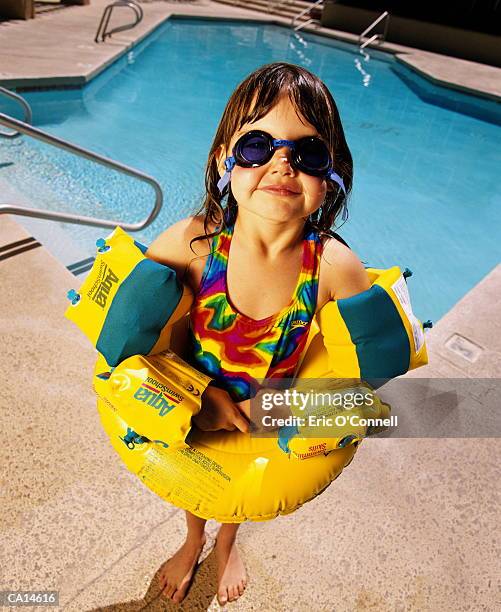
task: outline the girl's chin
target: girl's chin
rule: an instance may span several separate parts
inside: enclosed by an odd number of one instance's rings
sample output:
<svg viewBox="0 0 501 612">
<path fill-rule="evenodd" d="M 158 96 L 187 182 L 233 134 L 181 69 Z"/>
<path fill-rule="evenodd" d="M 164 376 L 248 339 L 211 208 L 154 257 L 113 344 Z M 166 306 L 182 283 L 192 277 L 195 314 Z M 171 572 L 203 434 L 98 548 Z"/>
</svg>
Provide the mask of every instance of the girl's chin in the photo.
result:
<svg viewBox="0 0 501 612">
<path fill-rule="evenodd" d="M 248 211 L 249 213 L 257 215 L 263 218 L 280 221 L 289 220 L 292 218 L 302 219 L 307 218 L 311 211 L 304 211 L 304 203 L 299 198 L 275 196 L 264 193 L 262 198 L 260 192 L 255 192 L 254 196 L 250 202 L 239 201 L 239 209 Z"/>
<path fill-rule="evenodd" d="M 239 210 L 265 220 L 277 222 L 289 222 L 295 218 L 300 219 L 308 215 L 301 214 L 301 211 L 296 210 L 292 207 L 277 206 L 272 209 L 269 207 L 247 207 L 239 205 Z"/>
</svg>

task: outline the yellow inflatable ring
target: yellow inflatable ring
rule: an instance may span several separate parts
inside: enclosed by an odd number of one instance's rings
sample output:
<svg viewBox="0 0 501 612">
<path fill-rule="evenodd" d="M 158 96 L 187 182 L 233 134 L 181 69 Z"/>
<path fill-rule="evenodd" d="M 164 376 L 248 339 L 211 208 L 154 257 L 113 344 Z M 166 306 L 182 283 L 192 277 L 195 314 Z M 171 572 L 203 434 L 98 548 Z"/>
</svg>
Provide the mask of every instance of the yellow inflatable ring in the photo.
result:
<svg viewBox="0 0 501 612">
<path fill-rule="evenodd" d="M 322 492 L 350 464 L 357 450 L 358 440 L 348 446 L 302 460 L 280 449 L 275 438 L 258 438 L 236 431 L 203 432 L 193 427 L 186 439 L 187 447 L 165 447 L 161 441 L 153 442 L 135 434 L 109 403 L 99 397 L 97 405 L 102 425 L 112 444 L 130 471 L 135 474 L 154 492 L 167 501 L 202 518 L 227 523 L 270 520 L 281 514 L 289 514 Z M 94 385 L 97 393 L 102 382 L 97 375 L 109 367 L 103 357 L 99 355 L 94 374 Z"/>
</svg>

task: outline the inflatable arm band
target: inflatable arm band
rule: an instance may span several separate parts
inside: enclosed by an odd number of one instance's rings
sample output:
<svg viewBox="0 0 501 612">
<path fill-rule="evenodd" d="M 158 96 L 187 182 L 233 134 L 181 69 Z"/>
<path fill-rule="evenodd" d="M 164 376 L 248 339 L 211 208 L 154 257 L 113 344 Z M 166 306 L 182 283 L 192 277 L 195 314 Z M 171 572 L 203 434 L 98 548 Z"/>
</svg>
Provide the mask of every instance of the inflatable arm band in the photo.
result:
<svg viewBox="0 0 501 612">
<path fill-rule="evenodd" d="M 191 418 L 199 412 L 201 405 L 201 397 L 211 379 L 193 368 L 172 352 L 165 351 L 156 355 L 147 357 L 139 355 L 128 358 L 111 370 L 104 362 L 100 363 L 101 372 L 96 370 L 93 388 L 104 404 L 127 423 L 129 429 L 154 442 L 162 445 L 166 448 L 186 446 L 185 439 L 191 428 Z"/>
<path fill-rule="evenodd" d="M 314 357 L 316 373 L 320 370 L 325 376 L 329 371 L 331 378 L 360 378 L 367 381 L 378 379 L 390 379 L 427 364 L 428 359 L 422 324 L 413 314 L 406 281 L 398 266 L 383 270 L 366 268 L 372 287 L 358 295 L 329 302 L 320 310 L 311 328 L 307 346 L 310 359 Z M 303 377 L 315 377 L 304 364 Z"/>
<path fill-rule="evenodd" d="M 307 381 L 297 380 L 294 389 L 300 393 L 306 393 L 305 399 L 312 390 L 322 400 L 318 402 L 310 402 L 305 408 L 292 404 L 291 409 L 292 415 L 296 420 L 294 425 L 282 427 L 278 430 L 278 443 L 284 452 L 292 452 L 296 457 L 303 459 L 344 447 L 360 441 L 368 435 L 387 429 L 382 421 L 390 417 L 391 409 L 389 405 L 382 402 L 369 385 L 354 379 L 334 379 L 330 377 Z M 380 421 L 379 426 L 368 426 L 366 419 L 376 419 Z M 308 363 L 310 370 L 314 361 Z"/>
<path fill-rule="evenodd" d="M 170 340 L 171 326 L 188 311 L 192 301 L 192 293 L 180 284 L 173 270 L 144 256 L 147 249 L 122 230 L 118 226 L 108 238 L 97 240 L 98 251 L 93 267 L 78 292 L 72 290 L 67 294 L 72 303 L 65 313 L 66 317 L 78 326 L 111 366 L 117 365 L 125 358 L 138 354 L 154 354 L 167 348 Z"/>
</svg>

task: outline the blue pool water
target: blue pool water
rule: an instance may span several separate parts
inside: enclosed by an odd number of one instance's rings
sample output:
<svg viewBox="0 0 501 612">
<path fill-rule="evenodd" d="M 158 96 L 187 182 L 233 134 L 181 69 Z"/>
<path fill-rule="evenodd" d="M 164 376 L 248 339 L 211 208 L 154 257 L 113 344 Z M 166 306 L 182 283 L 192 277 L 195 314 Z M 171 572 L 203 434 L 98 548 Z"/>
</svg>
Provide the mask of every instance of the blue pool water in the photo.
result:
<svg viewBox="0 0 501 612">
<path fill-rule="evenodd" d="M 501 168 L 501 105 L 434 86 L 405 68 L 390 56 L 374 52 L 368 62 L 351 46 L 307 34 L 299 37 L 283 27 L 250 23 L 177 19 L 167 21 L 141 44 L 84 88 L 24 93 L 34 110 L 34 125 L 155 176 L 166 193 L 164 208 L 154 224 L 136 236 L 147 244 L 169 224 L 195 211 L 202 198 L 205 160 L 224 106 L 235 85 L 256 67 L 269 62 L 283 60 L 305 66 L 324 79 L 336 99 L 354 160 L 355 178 L 349 220 L 339 231 L 365 263 L 377 267 L 397 265 L 410 267 L 415 274 L 409 282 L 415 310 L 420 319 L 438 319 L 499 262 L 499 228 L 501 224 L 501 195 L 497 177 Z M 154 200 L 149 188 L 90 163 L 26 138 L 8 143 L 0 142 L 0 176 L 38 206 L 133 222 L 145 217 Z M 68 225 L 63 226 L 92 253 L 93 241 L 109 231 Z M 0 110 L 19 116 L 17 108 L 1 101 Z"/>
</svg>

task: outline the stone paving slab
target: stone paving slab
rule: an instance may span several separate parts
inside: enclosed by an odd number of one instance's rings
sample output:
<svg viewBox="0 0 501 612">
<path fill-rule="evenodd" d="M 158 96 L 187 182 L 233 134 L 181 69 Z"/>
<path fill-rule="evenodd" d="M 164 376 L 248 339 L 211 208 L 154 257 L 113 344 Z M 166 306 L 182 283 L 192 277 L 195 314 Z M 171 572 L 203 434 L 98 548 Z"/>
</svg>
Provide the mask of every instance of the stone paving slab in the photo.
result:
<svg viewBox="0 0 501 612">
<path fill-rule="evenodd" d="M 120 464 L 101 427 L 91 386 L 91 376 L 97 352 L 63 315 L 68 303 L 65 296 L 68 289 L 79 285 L 79 281 L 41 246 L 1 261 L 0 328 L 4 347 L 0 380 L 0 426 L 3 441 L 0 447 L 1 483 L 0 536 L 0 588 L 44 588 L 61 590 L 61 602 L 79 593 L 83 585 L 92 584 L 104 570 L 132 549 L 164 520 L 168 519 L 172 509 L 150 492 Z M 30 237 L 9 215 L 0 217 L 0 246 Z"/>
<path fill-rule="evenodd" d="M 443 61 L 452 59 L 435 54 L 422 51 L 418 53 L 406 54 L 397 54 L 397 60 L 437 84 L 455 88 L 468 93 L 481 94 L 486 97 L 501 103 L 501 68 L 485 65 L 462 59 L 455 58 L 451 61 Z"/>
<path fill-rule="evenodd" d="M 94 38 L 104 8 L 109 4 L 109 0 L 93 0 L 89 6 L 72 6 L 54 13 L 47 13 L 28 21 L 11 21 L 0 24 L 0 83 L 6 87 L 32 87 L 39 86 L 82 85 L 96 76 L 110 64 L 159 26 L 172 14 L 191 16 L 230 18 L 249 18 L 251 11 L 214 3 L 209 0 L 194 3 L 158 2 L 143 4 L 144 20 L 132 30 L 115 34 L 104 43 L 96 44 Z M 130 11 L 118 9 L 109 22 L 113 25 L 122 25 L 130 20 Z M 251 14 L 255 20 L 269 21 L 266 15 Z"/>
<path fill-rule="evenodd" d="M 496 560 L 495 543 L 489 540 L 489 526 L 494 526 L 499 514 L 491 490 L 500 447 L 492 440 L 393 440 L 369 440 L 361 446 L 353 463 L 323 494 L 291 515 L 271 522 L 244 524 L 240 529 L 239 542 L 250 578 L 245 595 L 228 609 L 245 612 L 253 610 L 308 612 L 312 610 L 346 612 L 373 610 L 380 612 L 492 609 L 496 587 Z M 134 610 L 146 605 L 148 610 L 174 610 L 174 606 L 159 597 L 156 569 L 165 557 L 173 539 L 182 540 L 183 529 L 181 517 L 176 517 L 169 526 L 165 522 L 154 538 L 153 534 L 90 585 L 68 604 L 67 610 Z M 215 562 L 209 544 L 188 596 L 179 610 L 219 610 L 213 599 L 215 592 Z M 467 456 L 475 456 L 475 462 L 467 462 Z"/>
</svg>

